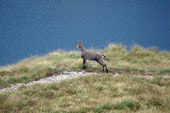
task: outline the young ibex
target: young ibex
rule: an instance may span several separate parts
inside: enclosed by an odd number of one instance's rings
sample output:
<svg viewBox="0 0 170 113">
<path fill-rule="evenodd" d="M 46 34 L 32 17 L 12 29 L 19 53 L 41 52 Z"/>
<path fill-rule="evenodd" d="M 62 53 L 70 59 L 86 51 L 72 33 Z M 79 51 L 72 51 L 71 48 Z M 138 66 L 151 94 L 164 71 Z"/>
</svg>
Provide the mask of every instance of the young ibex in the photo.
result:
<svg viewBox="0 0 170 113">
<path fill-rule="evenodd" d="M 103 66 L 103 70 L 102 70 L 104 73 L 104 67 L 106 67 L 106 71 L 108 74 L 108 71 L 106 63 L 104 61 L 104 57 L 107 57 L 103 54 L 97 53 L 98 52 L 93 52 L 85 50 L 81 41 L 79 42 L 77 42 L 76 48 L 80 48 L 81 56 L 83 60 L 83 69 L 87 68 L 86 67 L 85 62 L 86 64 L 86 60 L 93 60 L 97 62 L 101 65 Z"/>
</svg>

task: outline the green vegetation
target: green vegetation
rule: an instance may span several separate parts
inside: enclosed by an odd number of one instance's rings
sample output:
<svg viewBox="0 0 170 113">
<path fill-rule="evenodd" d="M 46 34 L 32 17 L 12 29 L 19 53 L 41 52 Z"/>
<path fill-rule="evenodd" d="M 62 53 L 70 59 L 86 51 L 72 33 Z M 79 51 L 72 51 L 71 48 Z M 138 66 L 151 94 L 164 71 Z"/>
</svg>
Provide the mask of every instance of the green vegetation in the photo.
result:
<svg viewBox="0 0 170 113">
<path fill-rule="evenodd" d="M 85 112 L 94 113 L 101 113 L 105 112 L 110 113 L 116 112 L 115 113 L 121 112 L 122 113 L 132 112 L 145 113 L 166 113 L 170 112 L 170 78 L 157 77 L 151 78 L 138 77 L 132 76 L 125 74 L 115 77 L 110 74 L 100 74 L 96 75 L 91 75 L 85 76 L 70 80 L 65 80 L 58 84 L 57 83 L 49 84 L 37 85 L 26 87 L 22 87 L 15 91 L 11 92 L 1 93 L 0 96 L 0 112 L 3 113 L 17 112 L 18 113 L 31 112 L 35 112 L 66 113 L 87 113 Z"/>
<path fill-rule="evenodd" d="M 6 87 L 10 84 L 12 83 L 13 84 L 22 82 L 26 82 L 39 79 L 44 77 L 49 76 L 56 72 L 67 71 L 71 70 L 76 71 L 80 71 L 82 68 L 82 60 L 80 56 L 80 52 L 76 51 L 72 51 L 68 52 L 60 50 L 55 52 L 54 52 L 47 54 L 49 55 L 38 57 L 39 56 L 34 56 L 30 58 L 22 60 L 16 64 L 11 65 L 3 67 L 0 67 L 0 87 Z M 109 71 L 112 72 L 127 73 L 148 74 L 158 75 L 163 74 L 170 74 L 170 52 L 162 51 L 158 51 L 154 47 L 150 48 L 144 48 L 136 45 L 132 47 L 132 49 L 128 51 L 124 46 L 120 45 L 111 44 L 103 50 L 97 50 L 102 53 L 106 54 L 107 58 L 105 60 L 108 65 Z M 92 71 L 99 72 L 103 69 L 102 68 L 99 64 L 96 63 L 97 67 L 93 66 L 95 62 L 93 61 L 88 61 L 87 64 L 87 71 Z M 94 51 L 96 50 L 91 50 Z"/>
</svg>

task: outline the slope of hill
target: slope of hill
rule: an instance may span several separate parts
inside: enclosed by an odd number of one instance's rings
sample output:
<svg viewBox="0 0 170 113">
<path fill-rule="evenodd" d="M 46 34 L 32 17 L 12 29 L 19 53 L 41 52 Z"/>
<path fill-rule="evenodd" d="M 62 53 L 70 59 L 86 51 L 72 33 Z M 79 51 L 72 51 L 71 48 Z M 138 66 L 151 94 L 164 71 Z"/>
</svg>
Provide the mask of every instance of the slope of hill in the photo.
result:
<svg viewBox="0 0 170 113">
<path fill-rule="evenodd" d="M 82 60 L 78 51 L 73 51 L 65 52 L 67 51 L 57 50 L 59 51 L 52 52 L 45 56 L 34 56 L 30 58 L 26 59 L 23 60 L 15 64 L 6 66 L 4 67 L 0 67 L 0 87 L 6 87 L 10 84 L 20 83 L 27 82 L 35 80 L 49 76 L 57 72 L 68 71 L 72 70 L 73 71 L 80 71 L 82 68 Z M 162 51 L 158 51 L 154 48 L 145 48 L 138 46 L 133 46 L 131 50 L 127 51 L 125 47 L 121 45 L 111 44 L 103 50 L 98 50 L 99 51 L 107 56 L 105 60 L 108 65 L 109 71 L 111 73 L 127 73 L 148 74 L 157 75 L 166 74 L 170 74 L 170 52 Z M 96 63 L 97 62 L 88 61 L 87 64 L 87 70 L 85 71 L 90 71 L 99 72 L 102 70 L 101 66 Z M 92 51 L 96 51 L 97 50 L 92 50 Z"/>
<path fill-rule="evenodd" d="M 59 83 L 45 84 L 38 84 L 31 86 L 27 87 L 23 86 L 16 90 L 15 91 L 2 93 L 0 95 L 0 113 L 13 112 L 21 113 L 28 112 L 40 112 L 61 113 L 61 112 L 65 113 L 69 112 L 70 113 L 84 113 L 88 112 L 92 113 L 113 112 L 119 113 L 118 112 L 124 113 L 131 112 L 148 113 L 153 113 L 157 112 L 162 113 L 166 113 L 170 112 L 170 78 L 156 77 L 152 78 L 138 77 L 125 74 L 118 76 L 113 76 L 110 74 L 90 74 L 92 75 L 83 76 L 73 79 L 69 80 L 65 80 Z"/>
<path fill-rule="evenodd" d="M 97 50 L 107 55 L 105 60 L 108 65 L 109 70 L 109 74 L 102 73 L 93 74 L 93 72 L 101 72 L 102 69 L 101 66 L 94 62 L 90 61 L 87 62 L 87 71 L 92 73 L 75 79 L 61 81 L 60 83 L 42 84 L 36 84 L 28 87 L 22 86 L 16 90 L 8 92 L 4 92 L 0 94 L 0 113 L 13 112 L 54 112 L 67 112 L 76 113 L 83 112 L 81 113 L 90 112 L 100 113 L 103 112 L 125 112 L 123 113 L 132 112 L 149 113 L 162 112 L 170 112 L 170 78 L 163 77 L 162 75 L 170 76 L 170 52 L 162 51 L 158 51 L 154 48 L 145 48 L 138 46 L 134 46 L 131 50 L 127 50 L 121 45 L 110 44 L 108 47 L 103 50 Z M 15 64 L 3 67 L 0 67 L 0 88 L 8 87 L 11 84 L 21 83 L 25 83 L 37 80 L 48 77 L 56 73 L 73 70 L 74 71 L 80 71 L 82 67 L 82 60 L 80 57 L 80 53 L 76 51 L 70 51 L 68 52 L 60 50 L 59 51 L 53 52 L 45 56 L 36 56 L 26 59 Z M 140 76 L 131 76 L 136 74 L 141 75 L 152 75 L 152 78 L 148 78 Z M 113 77 L 114 73 L 119 73 L 119 76 L 114 76 Z M 97 51 L 93 49 L 92 51 Z"/>
</svg>

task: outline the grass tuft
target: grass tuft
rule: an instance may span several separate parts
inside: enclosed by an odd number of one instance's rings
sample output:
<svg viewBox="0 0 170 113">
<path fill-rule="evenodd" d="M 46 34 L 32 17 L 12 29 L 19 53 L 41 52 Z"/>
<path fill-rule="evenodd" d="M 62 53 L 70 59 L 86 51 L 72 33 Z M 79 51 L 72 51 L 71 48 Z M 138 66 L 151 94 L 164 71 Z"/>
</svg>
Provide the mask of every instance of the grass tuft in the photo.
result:
<svg viewBox="0 0 170 113">
<path fill-rule="evenodd" d="M 118 110 L 126 109 L 135 110 L 135 111 L 139 109 L 141 107 L 139 103 L 135 101 L 129 100 L 124 100 L 124 101 L 117 103 L 114 108 Z"/>
</svg>

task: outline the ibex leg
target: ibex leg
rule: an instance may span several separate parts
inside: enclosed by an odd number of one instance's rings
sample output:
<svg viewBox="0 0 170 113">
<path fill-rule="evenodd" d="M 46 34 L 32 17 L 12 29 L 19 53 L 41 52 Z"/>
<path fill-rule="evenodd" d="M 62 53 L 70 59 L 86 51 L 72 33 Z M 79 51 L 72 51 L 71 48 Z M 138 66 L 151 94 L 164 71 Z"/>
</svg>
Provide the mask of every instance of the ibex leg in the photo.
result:
<svg viewBox="0 0 170 113">
<path fill-rule="evenodd" d="M 86 60 L 83 59 L 83 69 L 86 69 L 86 64 L 85 66 Z"/>
</svg>

